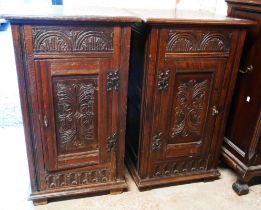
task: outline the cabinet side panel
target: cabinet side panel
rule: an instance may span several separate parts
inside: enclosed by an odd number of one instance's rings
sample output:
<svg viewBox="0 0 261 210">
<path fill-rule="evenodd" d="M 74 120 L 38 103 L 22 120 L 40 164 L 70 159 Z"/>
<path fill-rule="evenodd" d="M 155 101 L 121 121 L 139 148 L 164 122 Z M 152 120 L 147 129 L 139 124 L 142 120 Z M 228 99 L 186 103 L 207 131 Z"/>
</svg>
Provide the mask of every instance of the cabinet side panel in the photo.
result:
<svg viewBox="0 0 261 210">
<path fill-rule="evenodd" d="M 242 53 L 245 38 L 246 32 L 245 30 L 241 30 L 243 31 L 239 31 L 233 36 L 235 37 L 232 41 L 232 45 L 230 55 L 228 59 L 227 65 L 227 69 L 226 69 L 228 72 L 228 68 L 231 68 L 231 72 L 229 76 L 223 83 L 223 86 L 221 95 L 221 99 L 220 103 L 223 108 L 223 116 L 221 120 L 220 118 L 220 125 L 221 125 L 218 131 L 215 135 L 217 139 L 223 139 L 224 137 L 225 129 L 227 122 L 228 115 L 231 103 L 236 81 L 237 74 L 238 72 L 239 64 Z M 221 147 L 222 141 L 218 141 L 218 143 L 214 145 L 212 145 L 212 148 L 216 148 L 216 152 L 213 157 L 213 167 L 216 167 L 218 163 L 218 159 L 220 155 L 219 151 Z"/>
<path fill-rule="evenodd" d="M 31 188 L 32 192 L 36 192 L 37 190 L 37 183 L 36 172 L 34 156 L 34 145 L 33 140 L 31 123 L 30 114 L 30 104 L 27 91 L 26 80 L 25 68 L 23 52 L 24 48 L 23 42 L 21 40 L 21 35 L 20 31 L 22 31 L 21 27 L 17 25 L 12 25 L 12 32 L 14 48 L 15 53 L 16 67 L 17 72 L 19 89 L 20 99 L 22 114 L 24 130 L 25 139 L 26 143 L 27 156 L 28 160 L 29 171 L 31 183 Z"/>
</svg>

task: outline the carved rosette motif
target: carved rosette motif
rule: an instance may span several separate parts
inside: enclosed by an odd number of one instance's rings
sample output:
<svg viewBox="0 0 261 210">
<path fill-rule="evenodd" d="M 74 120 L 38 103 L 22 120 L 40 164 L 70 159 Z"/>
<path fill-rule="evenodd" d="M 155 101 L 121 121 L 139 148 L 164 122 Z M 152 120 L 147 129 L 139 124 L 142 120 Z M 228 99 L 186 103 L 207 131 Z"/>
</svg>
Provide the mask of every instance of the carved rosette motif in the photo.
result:
<svg viewBox="0 0 261 210">
<path fill-rule="evenodd" d="M 169 52 L 201 52 L 199 51 L 206 52 L 228 52 L 230 47 L 230 41 L 232 34 L 233 33 L 209 32 L 207 33 L 199 31 L 191 32 L 187 31 L 183 31 L 169 30 L 168 38 L 167 40 L 166 51 Z"/>
<path fill-rule="evenodd" d="M 88 30 L 80 30 L 76 28 L 73 29 L 52 27 L 48 28 L 36 27 L 32 29 L 32 33 L 33 45 L 34 53 L 61 53 L 72 52 L 105 51 L 113 51 L 113 31 L 103 31 L 100 29 L 95 29 L 91 28 Z"/>
<path fill-rule="evenodd" d="M 52 174 L 47 176 L 46 179 L 47 189 L 51 189 L 64 187 L 68 187 L 86 185 L 94 184 L 99 183 L 105 183 L 110 181 L 110 173 L 109 169 L 96 169 L 98 170 L 93 170 L 81 172 L 62 173 Z"/>
<path fill-rule="evenodd" d="M 207 166 L 207 160 L 205 159 L 191 159 L 189 160 L 182 160 L 171 162 L 166 162 L 156 163 L 154 166 L 153 176 L 156 177 L 172 176 L 187 175 L 199 173 L 206 170 Z"/>
<path fill-rule="evenodd" d="M 66 152 L 79 149 L 84 148 L 90 143 L 96 140 L 96 132 L 95 127 L 98 127 L 95 124 L 95 119 L 97 115 L 95 107 L 95 102 L 97 93 L 96 80 L 78 80 L 68 79 L 59 81 L 59 80 L 55 83 L 56 87 L 56 121 L 57 129 L 59 134 L 57 139 L 60 152 Z"/>
<path fill-rule="evenodd" d="M 179 81 L 178 92 L 177 92 L 175 109 L 174 118 L 174 126 L 172 130 L 171 136 L 174 137 L 179 135 L 183 137 L 187 137 L 193 133 L 200 134 L 200 130 L 202 122 L 202 117 L 203 108 L 206 102 L 205 97 L 208 84 L 207 80 L 200 81 L 192 80 L 187 81 Z"/>
</svg>

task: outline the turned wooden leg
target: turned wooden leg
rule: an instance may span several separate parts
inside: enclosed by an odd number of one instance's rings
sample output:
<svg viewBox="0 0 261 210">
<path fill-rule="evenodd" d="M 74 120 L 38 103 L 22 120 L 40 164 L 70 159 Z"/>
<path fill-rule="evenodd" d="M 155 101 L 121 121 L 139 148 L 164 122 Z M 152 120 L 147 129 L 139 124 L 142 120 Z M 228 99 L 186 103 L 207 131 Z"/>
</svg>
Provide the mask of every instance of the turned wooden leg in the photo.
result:
<svg viewBox="0 0 261 210">
<path fill-rule="evenodd" d="M 33 200 L 33 202 L 34 206 L 43 205 L 47 204 L 48 203 L 47 199 L 36 199 L 38 200 Z"/>
<path fill-rule="evenodd" d="M 111 189 L 110 192 L 111 195 L 115 195 L 120 194 L 123 192 L 123 189 Z"/>
<path fill-rule="evenodd" d="M 247 183 L 243 181 L 239 180 L 237 180 L 232 186 L 233 190 L 239 195 L 241 196 L 242 195 L 248 194 L 249 192 L 249 188 Z"/>
</svg>

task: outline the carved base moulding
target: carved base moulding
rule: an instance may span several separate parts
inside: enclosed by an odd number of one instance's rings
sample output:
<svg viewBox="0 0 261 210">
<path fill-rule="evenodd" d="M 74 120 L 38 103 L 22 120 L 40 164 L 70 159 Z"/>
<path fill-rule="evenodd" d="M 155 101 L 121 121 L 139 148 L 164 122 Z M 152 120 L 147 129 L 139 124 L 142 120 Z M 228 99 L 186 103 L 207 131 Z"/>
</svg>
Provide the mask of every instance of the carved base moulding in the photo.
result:
<svg viewBox="0 0 261 210">
<path fill-rule="evenodd" d="M 218 170 L 214 170 L 208 171 L 204 170 L 200 170 L 192 172 L 183 172 L 171 174 L 168 171 L 166 174 L 153 176 L 150 178 L 141 178 L 133 163 L 129 158 L 128 156 L 127 156 L 125 161 L 128 168 L 132 177 L 134 180 L 137 186 L 140 190 L 145 189 L 145 190 L 155 186 L 155 187 L 160 186 L 168 185 L 176 183 L 183 183 L 195 181 L 208 180 L 215 180 L 219 178 L 220 174 Z"/>
<path fill-rule="evenodd" d="M 119 193 L 127 189 L 127 185 L 125 181 L 119 181 L 117 182 L 109 182 L 105 184 L 107 185 L 101 184 L 97 184 L 94 186 L 89 187 L 83 186 L 77 188 L 65 189 L 67 190 L 62 189 L 55 191 L 45 191 L 38 193 L 32 193 L 29 198 L 29 199 L 33 201 L 34 205 L 39 205 L 46 204 L 48 203 L 48 199 L 53 198 L 65 197 L 74 196 L 84 196 L 89 194 L 94 195 L 100 193 L 104 193 L 110 192 L 110 194 L 116 194 L 115 192 Z"/>
</svg>

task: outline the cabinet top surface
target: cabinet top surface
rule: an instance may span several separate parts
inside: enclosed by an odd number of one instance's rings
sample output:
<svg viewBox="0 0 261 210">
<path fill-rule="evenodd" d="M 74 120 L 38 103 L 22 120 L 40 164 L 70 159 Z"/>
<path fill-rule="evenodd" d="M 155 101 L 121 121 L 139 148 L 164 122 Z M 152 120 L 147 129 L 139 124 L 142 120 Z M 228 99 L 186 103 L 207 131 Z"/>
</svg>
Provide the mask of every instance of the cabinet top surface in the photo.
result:
<svg viewBox="0 0 261 210">
<path fill-rule="evenodd" d="M 134 15 L 140 17 L 146 22 L 150 24 L 158 24 L 189 25 L 223 25 L 246 26 L 250 26 L 255 25 L 257 24 L 253 21 L 243 19 L 226 17 L 227 16 L 222 16 L 206 11 L 196 11 L 174 10 L 169 10 L 149 9 L 129 9 L 128 11 Z"/>
<path fill-rule="evenodd" d="M 0 9 L 0 17 L 11 21 L 12 22 L 27 21 L 25 22 L 32 21 L 63 21 L 63 22 L 67 21 L 72 22 L 70 21 L 83 22 L 111 22 L 128 23 L 141 22 L 141 19 L 133 15 L 124 9 L 100 7 L 93 7 L 67 6 L 32 6 L 26 5 L 21 7 L 3 8 Z"/>
<path fill-rule="evenodd" d="M 219 16 L 213 13 L 205 11 L 195 11 L 173 10 L 145 9 L 123 9 L 117 8 L 95 7 L 66 6 L 27 6 L 29 5 L 16 8 L 0 8 L 0 17 L 11 21 L 12 22 L 24 22 L 29 23 L 45 21 L 62 21 L 63 23 L 78 22 L 91 22 L 114 23 L 132 23 L 144 21 L 150 24 L 181 25 L 181 24 L 188 25 L 224 25 L 247 26 L 255 25 L 255 22 L 247 20 L 222 16 Z"/>
<path fill-rule="evenodd" d="M 237 3 L 244 4 L 253 5 L 257 5 L 261 6 L 261 0 L 226 0 L 227 3 Z"/>
</svg>

